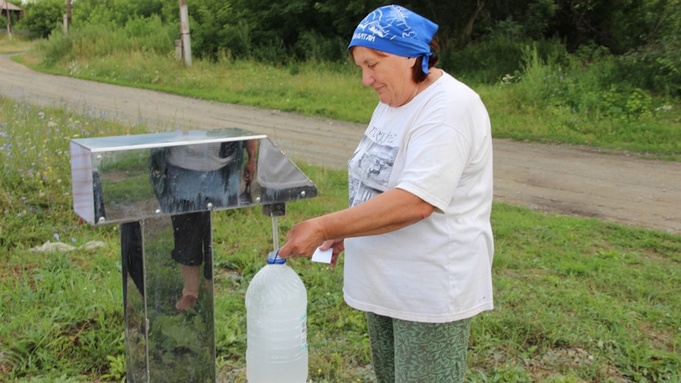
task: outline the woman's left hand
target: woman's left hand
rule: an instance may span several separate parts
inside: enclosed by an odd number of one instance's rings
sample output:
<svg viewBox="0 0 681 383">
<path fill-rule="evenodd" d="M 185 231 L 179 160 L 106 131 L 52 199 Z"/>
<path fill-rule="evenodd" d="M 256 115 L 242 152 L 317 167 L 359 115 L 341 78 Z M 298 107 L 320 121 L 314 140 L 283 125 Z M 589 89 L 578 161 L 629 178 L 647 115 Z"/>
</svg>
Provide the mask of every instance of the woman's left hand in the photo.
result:
<svg viewBox="0 0 681 383">
<path fill-rule="evenodd" d="M 330 240 L 324 241 L 324 243 L 320 246 L 320 250 L 328 250 L 330 247 L 332 250 L 332 256 L 330 264 L 334 268 L 337 263 L 340 253 L 344 251 L 344 239 L 338 240 Z"/>
</svg>

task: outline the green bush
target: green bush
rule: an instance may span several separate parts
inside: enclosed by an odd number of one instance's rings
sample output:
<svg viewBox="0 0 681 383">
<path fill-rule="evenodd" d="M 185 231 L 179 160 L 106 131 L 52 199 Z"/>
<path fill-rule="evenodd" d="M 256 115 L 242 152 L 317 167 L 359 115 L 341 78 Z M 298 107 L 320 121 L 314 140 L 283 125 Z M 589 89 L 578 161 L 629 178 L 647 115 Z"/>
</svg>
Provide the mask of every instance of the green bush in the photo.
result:
<svg viewBox="0 0 681 383">
<path fill-rule="evenodd" d="M 127 39 L 120 41 L 119 49 L 133 51 L 137 50 L 144 51 L 152 51 L 161 54 L 167 53 L 173 50 L 175 37 L 177 36 L 177 28 L 164 23 L 158 15 L 154 15 L 145 18 L 139 17 L 130 19 L 125 25 L 124 30 L 127 35 Z"/>
<path fill-rule="evenodd" d="M 664 95 L 676 97 L 681 96 L 681 38 L 677 39 L 666 39 L 657 44 L 651 45 L 623 55 L 620 60 L 621 70 L 621 78 L 625 81 L 642 88 Z"/>
<path fill-rule="evenodd" d="M 308 61 L 339 61 L 348 56 L 347 43 L 340 38 L 327 38 L 313 31 L 308 31 L 301 34 L 295 47 L 297 53 L 296 56 Z"/>
<path fill-rule="evenodd" d="M 190 25 L 192 44 L 192 51 L 195 52 L 197 57 L 206 58 L 214 60 L 218 58 L 218 55 L 229 47 L 231 54 L 237 53 L 239 55 L 246 53 L 250 44 L 247 37 L 249 29 L 245 22 L 241 20 L 235 20 L 233 17 L 233 10 L 231 3 L 227 2 L 212 0 L 193 3 L 190 12 Z"/>
<path fill-rule="evenodd" d="M 74 40 L 61 33 L 53 33 L 45 40 L 41 40 L 37 42 L 34 48 L 41 56 L 43 60 L 42 64 L 49 67 L 61 62 L 68 62 L 72 60 L 74 56 L 73 49 Z"/>
<path fill-rule="evenodd" d="M 597 49 L 589 53 L 582 52 L 571 56 L 567 65 L 562 65 L 554 60 L 541 58 L 536 46 L 523 48 L 523 69 L 516 78 L 522 82 L 515 90 L 518 94 L 518 102 L 545 107 L 558 106 L 567 108 L 575 114 L 597 119 L 634 120 L 651 116 L 654 108 L 652 95 L 647 91 L 621 79 L 622 68 L 619 60 L 606 52 Z"/>
<path fill-rule="evenodd" d="M 28 2 L 24 5 L 25 9 L 25 15 L 17 24 L 18 28 L 28 30 L 31 36 L 37 38 L 44 38 L 49 37 L 53 30 L 60 29 L 63 24 L 63 15 L 65 12 L 65 2 L 62 0 L 44 0 Z"/>
<path fill-rule="evenodd" d="M 88 24 L 111 24 L 118 28 L 125 26 L 129 20 L 137 18 L 147 18 L 153 16 L 160 16 L 164 14 L 164 1 L 160 0 L 147 0 L 143 1 L 133 0 L 79 0 L 73 2 L 73 22 L 75 27 L 79 27 Z M 177 1 L 166 6 L 174 9 L 173 15 L 177 15 Z"/>
<path fill-rule="evenodd" d="M 109 55 L 115 52 L 153 52 L 163 55 L 170 53 L 174 48 L 175 29 L 166 24 L 163 24 L 158 16 L 154 16 L 147 18 L 131 18 L 123 28 L 115 28 L 111 22 L 106 22 L 101 25 L 88 24 L 71 30 L 67 36 L 59 31 L 53 32 L 47 40 L 39 41 L 36 45 L 36 50 L 43 56 L 45 65 L 54 65 L 58 63 L 69 63 L 76 58 L 91 57 L 101 57 Z"/>
<path fill-rule="evenodd" d="M 510 37 L 503 35 L 496 35 L 489 39 L 470 44 L 460 51 L 448 51 L 442 53 L 442 67 L 453 74 L 465 77 L 469 82 L 491 84 L 500 82 L 507 75 L 516 76 L 523 69 L 524 61 L 523 52 L 531 45 L 537 50 L 538 57 L 545 61 L 556 63 L 565 63 L 568 59 L 568 55 L 564 47 L 557 40 L 542 40 L 535 42 L 528 40 Z"/>
</svg>

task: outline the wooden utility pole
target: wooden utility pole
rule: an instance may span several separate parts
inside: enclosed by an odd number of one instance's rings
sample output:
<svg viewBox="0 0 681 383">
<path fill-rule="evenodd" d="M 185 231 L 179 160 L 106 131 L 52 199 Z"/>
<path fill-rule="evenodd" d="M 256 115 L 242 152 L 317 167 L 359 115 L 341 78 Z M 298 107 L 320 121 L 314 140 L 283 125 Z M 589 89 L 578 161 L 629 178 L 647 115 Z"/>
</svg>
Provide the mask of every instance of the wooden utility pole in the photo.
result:
<svg viewBox="0 0 681 383">
<path fill-rule="evenodd" d="M 66 2 L 67 6 L 66 10 L 67 20 L 67 25 L 70 29 L 70 27 L 72 20 L 72 0 L 67 0 Z"/>
<path fill-rule="evenodd" d="M 4 8 L 6 13 L 7 21 L 7 30 L 8 38 L 11 42 L 12 38 L 11 29 L 11 19 L 8 1 L 6 0 L 4 0 L 5 5 Z"/>
<path fill-rule="evenodd" d="M 189 26 L 188 11 L 187 7 L 186 0 L 179 0 L 179 7 L 181 28 L 180 29 L 180 36 L 182 44 L 182 50 L 184 61 L 186 66 L 192 66 L 191 52 L 190 35 Z"/>
<path fill-rule="evenodd" d="M 63 20 L 63 24 L 64 34 L 68 34 L 68 32 L 70 28 L 72 16 L 72 0 L 66 0 L 66 12 L 64 15 Z"/>
</svg>

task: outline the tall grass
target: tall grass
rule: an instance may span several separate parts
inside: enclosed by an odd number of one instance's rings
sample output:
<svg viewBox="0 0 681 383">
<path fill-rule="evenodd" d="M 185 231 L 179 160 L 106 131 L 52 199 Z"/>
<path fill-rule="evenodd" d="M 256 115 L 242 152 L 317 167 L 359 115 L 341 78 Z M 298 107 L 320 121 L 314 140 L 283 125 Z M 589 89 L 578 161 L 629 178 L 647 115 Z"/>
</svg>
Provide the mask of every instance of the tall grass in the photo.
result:
<svg viewBox="0 0 681 383">
<path fill-rule="evenodd" d="M 163 24 L 158 16 L 153 16 L 148 18 L 135 18 L 130 20 L 124 28 L 116 28 L 112 21 L 103 21 L 99 24 L 88 24 L 78 29 L 71 30 L 67 36 L 58 30 L 53 31 L 48 39 L 38 42 L 37 47 L 42 53 L 45 65 L 52 65 L 90 57 L 105 57 L 115 53 L 124 55 L 131 52 L 153 52 L 160 55 L 172 54 L 173 42 L 177 34 L 176 28 Z"/>
<path fill-rule="evenodd" d="M 32 46 L 32 42 L 25 37 L 20 35 L 13 34 L 11 38 L 6 34 L 0 34 L 0 54 L 4 54 L 17 53 L 22 52 L 28 50 Z"/>
<path fill-rule="evenodd" d="M 185 68 L 182 62 L 176 62 L 170 52 L 161 54 L 153 50 L 139 49 L 105 51 L 89 48 L 91 35 L 79 35 L 67 38 L 62 36 L 37 44 L 36 49 L 42 62 L 39 69 L 80 78 L 165 91 L 193 97 L 229 103 L 235 103 L 358 122 L 367 120 L 376 101 L 371 91 L 362 88 L 357 71 L 350 62 L 338 63 L 322 63 L 316 62 L 294 63 L 281 67 L 254 61 L 233 60 L 227 55 L 222 55 L 215 61 L 193 60 L 193 67 Z M 58 63 L 52 64 L 53 57 L 62 57 Z M 97 42 L 96 46 L 107 44 Z M 78 43 L 82 39 L 87 42 Z"/>
<path fill-rule="evenodd" d="M 541 59 L 536 48 L 528 45 L 523 54 L 524 67 L 522 72 L 505 78 L 499 87 L 483 88 L 485 98 L 490 101 L 488 107 L 493 117 L 495 136 L 526 140 L 552 141 L 643 153 L 654 153 L 657 157 L 679 160 L 681 152 L 681 113 L 678 100 L 662 97 L 654 97 L 642 89 L 618 82 L 619 67 L 608 55 L 587 66 L 577 57 L 573 57 L 564 65 L 559 62 Z"/>
</svg>

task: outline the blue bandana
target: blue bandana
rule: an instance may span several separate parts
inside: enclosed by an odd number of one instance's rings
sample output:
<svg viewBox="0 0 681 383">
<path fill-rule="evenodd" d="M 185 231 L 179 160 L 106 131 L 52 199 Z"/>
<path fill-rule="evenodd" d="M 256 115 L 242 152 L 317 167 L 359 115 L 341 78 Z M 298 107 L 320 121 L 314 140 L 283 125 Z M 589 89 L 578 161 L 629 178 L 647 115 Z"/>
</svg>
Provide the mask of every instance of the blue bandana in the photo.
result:
<svg viewBox="0 0 681 383">
<path fill-rule="evenodd" d="M 399 5 L 389 5 L 378 8 L 365 17 L 356 28 L 348 48 L 355 46 L 360 46 L 405 57 L 422 57 L 422 69 L 425 74 L 429 74 L 428 62 L 431 55 L 430 43 L 439 25 Z"/>
</svg>

